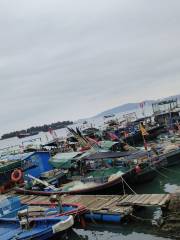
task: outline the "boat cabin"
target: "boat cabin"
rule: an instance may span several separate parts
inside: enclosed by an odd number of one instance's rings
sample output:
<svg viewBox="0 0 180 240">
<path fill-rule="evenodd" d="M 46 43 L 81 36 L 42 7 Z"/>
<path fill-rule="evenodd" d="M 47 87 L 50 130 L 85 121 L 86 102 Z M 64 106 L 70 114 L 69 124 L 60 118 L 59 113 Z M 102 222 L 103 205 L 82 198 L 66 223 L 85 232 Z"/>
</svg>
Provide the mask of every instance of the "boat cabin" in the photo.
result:
<svg viewBox="0 0 180 240">
<path fill-rule="evenodd" d="M 156 122 L 160 125 L 165 125 L 170 126 L 172 127 L 175 123 L 180 122 L 180 104 L 178 103 L 178 99 L 176 98 L 177 99 L 172 99 L 160 101 L 152 104 L 154 118 L 155 122 Z"/>
</svg>

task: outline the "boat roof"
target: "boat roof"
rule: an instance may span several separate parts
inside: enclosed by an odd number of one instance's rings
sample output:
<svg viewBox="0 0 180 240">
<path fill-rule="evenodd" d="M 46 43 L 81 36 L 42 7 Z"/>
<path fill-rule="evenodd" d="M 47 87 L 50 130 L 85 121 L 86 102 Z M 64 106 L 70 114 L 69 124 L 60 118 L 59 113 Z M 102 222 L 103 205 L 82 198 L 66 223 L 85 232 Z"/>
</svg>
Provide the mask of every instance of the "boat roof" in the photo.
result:
<svg viewBox="0 0 180 240">
<path fill-rule="evenodd" d="M 52 140 L 48 142 L 47 142 L 41 146 L 43 146 L 43 147 L 47 146 L 51 147 L 52 146 L 57 146 L 59 142 L 60 143 L 63 143 L 65 141 L 63 140 L 56 139 Z"/>
<path fill-rule="evenodd" d="M 90 155 L 86 157 L 86 160 L 93 160 L 98 159 L 113 158 L 117 158 L 122 157 L 129 156 L 135 152 L 129 151 L 125 152 L 98 152 Z"/>
<path fill-rule="evenodd" d="M 54 159 L 59 160 L 63 160 L 61 159 L 66 160 L 70 160 L 74 158 L 79 155 L 82 155 L 82 152 L 68 152 L 64 153 L 58 153 L 53 157 L 53 161 Z"/>
<path fill-rule="evenodd" d="M 152 105 L 161 105 L 173 103 L 177 103 L 177 98 L 173 99 L 171 99 L 159 101 L 154 102 Z"/>
<path fill-rule="evenodd" d="M 118 142 L 110 141 L 102 141 L 97 144 L 99 144 L 101 148 L 108 149 L 109 149 L 115 145 L 119 143 Z"/>
<path fill-rule="evenodd" d="M 131 122 L 138 123 L 140 122 L 151 118 L 151 116 L 147 116 L 145 117 L 139 118 L 134 121 Z"/>
<path fill-rule="evenodd" d="M 4 159 L 9 160 L 13 160 L 11 161 L 20 160 L 24 160 L 28 158 L 34 154 L 35 153 L 37 152 L 27 152 L 29 153 L 14 154 L 10 154 L 4 155 L 0 157 L 0 160 L 6 160 Z"/>
</svg>

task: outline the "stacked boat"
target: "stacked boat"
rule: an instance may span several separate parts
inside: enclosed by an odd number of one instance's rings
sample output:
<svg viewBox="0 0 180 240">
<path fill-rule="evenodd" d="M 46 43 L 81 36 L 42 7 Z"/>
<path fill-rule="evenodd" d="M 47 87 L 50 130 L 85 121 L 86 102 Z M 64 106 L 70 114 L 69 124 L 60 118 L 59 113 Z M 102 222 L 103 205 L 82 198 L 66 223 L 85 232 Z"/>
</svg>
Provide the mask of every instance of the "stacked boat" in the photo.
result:
<svg viewBox="0 0 180 240">
<path fill-rule="evenodd" d="M 149 144 L 149 148 L 145 149 L 139 149 L 130 147 L 125 143 L 117 139 L 113 142 L 103 140 L 103 141 L 98 142 L 82 134 L 79 129 L 74 130 L 69 128 L 69 130 L 79 143 L 81 147 L 78 151 L 74 151 L 62 153 L 62 151 L 49 159 L 50 164 L 61 172 L 58 179 L 54 185 L 52 181 L 40 178 L 41 180 L 29 174 L 26 177 L 24 186 L 16 187 L 16 192 L 25 194 L 48 195 L 55 193 L 60 195 L 65 194 L 120 194 L 125 192 L 132 192 L 135 186 L 154 179 L 158 173 L 157 169 L 161 169 L 163 167 L 168 167 L 179 163 L 180 149 L 178 144 L 167 143 L 159 144 L 160 143 Z M 115 151 L 109 150 L 114 144 L 118 144 L 124 147 L 123 151 Z"/>
<path fill-rule="evenodd" d="M 1 154 L 0 159 L 0 192 L 4 193 L 14 186 L 17 193 L 37 195 L 45 195 L 50 197 L 50 202 L 38 202 L 28 205 L 21 203 L 19 198 L 15 197 L 0 197 L 0 239 L 15 240 L 35 239 L 42 240 L 49 239 L 64 234 L 64 232 L 73 226 L 75 217 L 79 216 L 87 211 L 85 207 L 75 204 L 62 204 L 60 196 L 64 194 L 115 194 L 135 193 L 136 185 L 145 183 L 154 179 L 160 170 L 180 163 L 180 137 L 177 133 L 167 137 L 165 123 L 152 123 L 151 118 L 141 118 L 129 122 L 127 115 L 127 119 L 120 122 L 114 121 L 107 121 L 108 126 L 103 130 L 91 127 L 82 131 L 78 128 L 68 128 L 69 134 L 66 139 L 60 139 L 56 138 L 37 149 L 34 147 L 29 147 L 22 153 Z M 160 133 L 164 133 L 164 137 L 156 138 Z M 144 146 L 136 145 L 143 142 Z M 180 130 L 179 124 L 177 131 Z"/>
<path fill-rule="evenodd" d="M 13 240 L 21 240 L 30 239 L 34 240 L 38 239 L 44 240 L 49 239 L 52 237 L 58 237 L 64 235 L 68 229 L 70 229 L 74 224 L 74 220 L 75 216 L 79 216 L 87 210 L 82 206 L 74 204 L 61 204 L 59 198 L 54 196 L 54 197 L 49 204 L 37 203 L 30 206 L 21 203 L 18 197 L 7 197 L 1 198 L 0 207 L 0 239 Z M 55 203 L 57 200 L 57 204 Z"/>
</svg>

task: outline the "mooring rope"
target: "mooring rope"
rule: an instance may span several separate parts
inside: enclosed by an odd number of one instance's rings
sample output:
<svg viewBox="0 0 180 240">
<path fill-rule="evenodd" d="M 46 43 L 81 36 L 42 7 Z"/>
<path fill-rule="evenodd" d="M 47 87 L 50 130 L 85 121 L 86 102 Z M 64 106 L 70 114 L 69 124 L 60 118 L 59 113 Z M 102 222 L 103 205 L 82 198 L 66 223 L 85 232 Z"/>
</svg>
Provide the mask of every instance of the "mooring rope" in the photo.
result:
<svg viewBox="0 0 180 240">
<path fill-rule="evenodd" d="M 125 195 L 125 192 L 124 181 L 122 177 L 123 190 L 123 195 Z"/>
<path fill-rule="evenodd" d="M 137 195 L 137 194 L 128 184 L 121 175 L 122 181 L 124 181 L 124 182 L 129 188 L 133 193 Z"/>
<path fill-rule="evenodd" d="M 136 216 L 132 214 L 129 215 L 136 219 L 141 221 L 145 221 L 152 222 L 153 219 L 148 219 Z"/>
</svg>

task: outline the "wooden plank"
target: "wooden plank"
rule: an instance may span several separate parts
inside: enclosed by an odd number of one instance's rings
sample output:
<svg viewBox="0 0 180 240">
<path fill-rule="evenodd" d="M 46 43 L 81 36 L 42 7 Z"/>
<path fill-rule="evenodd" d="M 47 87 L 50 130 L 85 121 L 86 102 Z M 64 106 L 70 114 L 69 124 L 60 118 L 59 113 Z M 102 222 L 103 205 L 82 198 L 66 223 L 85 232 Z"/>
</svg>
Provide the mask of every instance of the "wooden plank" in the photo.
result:
<svg viewBox="0 0 180 240">
<path fill-rule="evenodd" d="M 128 195 L 128 196 L 121 200 L 118 205 L 122 204 L 126 204 L 133 203 L 134 195 Z"/>
<path fill-rule="evenodd" d="M 116 213 L 126 214 L 128 211 L 132 211 L 132 207 L 133 205 L 142 206 L 161 206 L 165 204 L 169 200 L 170 196 L 169 194 L 133 194 L 129 195 L 69 195 L 61 196 L 61 199 L 63 203 L 78 203 L 85 206 L 86 207 L 91 211 L 97 212 Z M 30 204 L 34 202 L 49 202 L 49 196 L 45 196 L 25 195 L 16 195 L 20 197 L 20 198 L 23 203 Z M 2 199 L 5 196 L 10 196 L 8 192 L 8 194 L 6 195 L 2 195 Z M 13 193 L 11 196 L 16 196 Z M 1 196 L 0 194 L 0 198 L 1 200 Z"/>
<path fill-rule="evenodd" d="M 137 199 L 134 200 L 134 203 L 140 203 L 144 204 L 146 202 L 150 200 L 151 196 L 151 194 L 146 195 L 146 194 L 141 195 L 143 196 L 139 195 L 138 195 Z"/>
<path fill-rule="evenodd" d="M 92 209 L 96 208 L 97 204 L 98 206 L 99 200 L 98 199 L 94 199 L 88 206 L 88 208 Z"/>
<path fill-rule="evenodd" d="M 158 196 L 155 194 L 151 194 L 147 200 L 142 204 L 147 205 L 157 205 L 159 201 L 159 196 Z"/>
<path fill-rule="evenodd" d="M 107 204 L 108 199 L 107 201 L 107 199 L 102 199 L 104 200 L 99 201 L 99 199 L 95 207 L 94 206 L 94 210 L 98 210 L 102 209 L 105 204 Z"/>
<path fill-rule="evenodd" d="M 149 205 L 158 205 L 160 201 L 162 198 L 162 196 L 160 195 L 154 195 L 156 194 L 152 195 L 150 199 L 149 200 Z"/>
<path fill-rule="evenodd" d="M 168 194 L 143 194 L 141 195 L 130 195 L 126 197 L 120 201 L 118 201 L 118 206 L 122 204 L 123 205 L 136 205 L 147 206 L 151 205 L 154 206 L 158 205 L 160 206 L 164 204 L 169 198 L 170 197 L 166 195 Z"/>
<path fill-rule="evenodd" d="M 111 209 L 114 205 L 117 206 L 117 202 L 116 199 L 112 199 L 111 201 L 107 201 L 101 208 L 102 209 Z"/>
<path fill-rule="evenodd" d="M 131 197 L 131 195 L 124 195 L 124 197 L 125 198 L 121 199 L 121 203 L 122 202 L 126 200 L 127 202 Z"/>
<path fill-rule="evenodd" d="M 169 203 L 170 198 L 170 194 L 167 194 L 159 204 L 160 206 L 165 205 L 168 201 Z"/>
<path fill-rule="evenodd" d="M 149 199 L 150 198 L 150 194 L 143 194 L 142 197 L 143 195 L 143 199 L 141 199 L 142 205 L 146 203 Z"/>
</svg>

